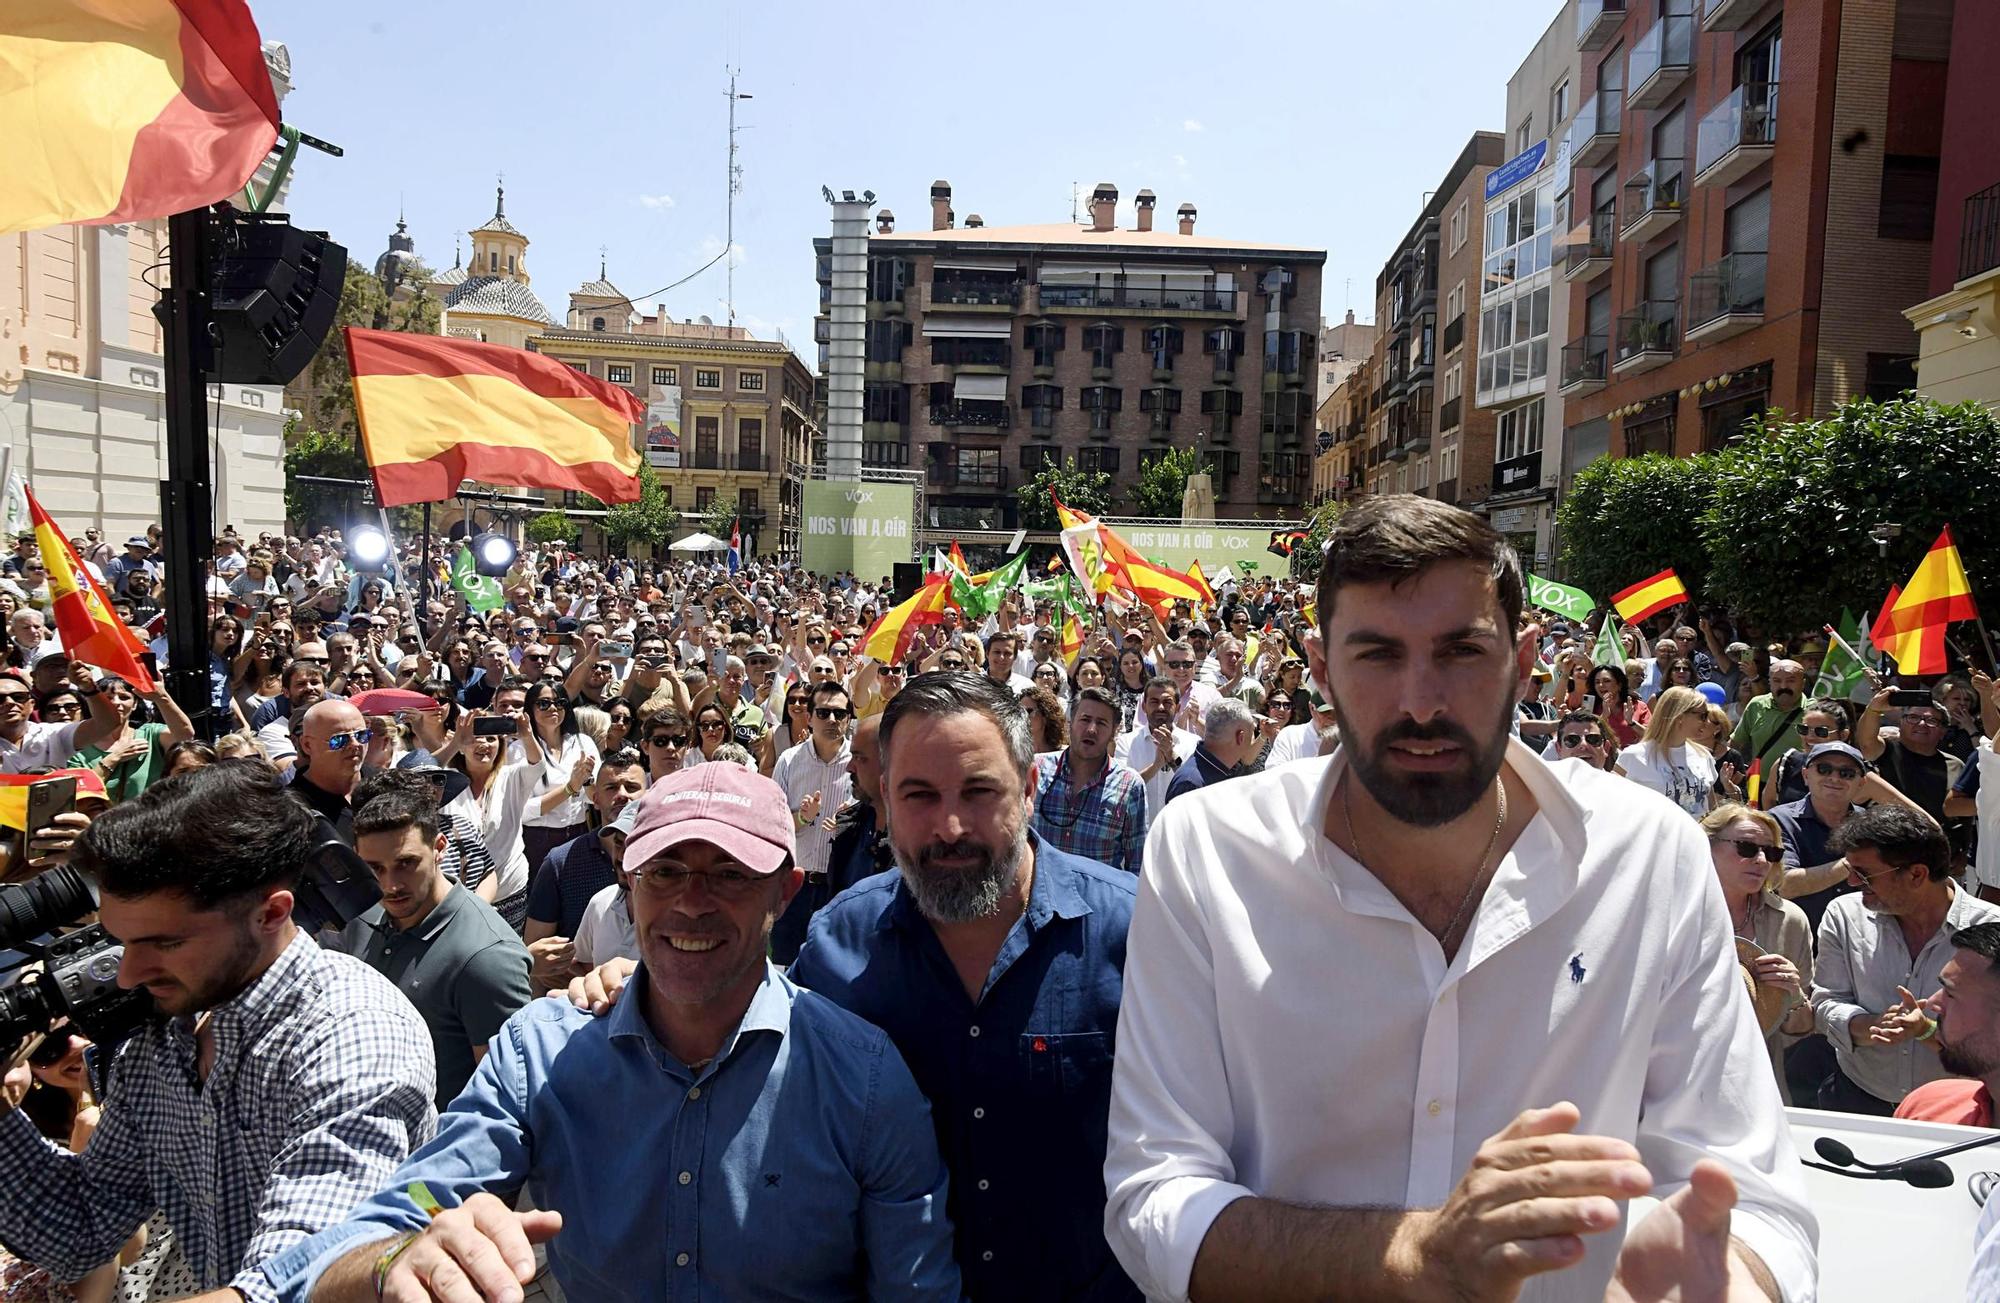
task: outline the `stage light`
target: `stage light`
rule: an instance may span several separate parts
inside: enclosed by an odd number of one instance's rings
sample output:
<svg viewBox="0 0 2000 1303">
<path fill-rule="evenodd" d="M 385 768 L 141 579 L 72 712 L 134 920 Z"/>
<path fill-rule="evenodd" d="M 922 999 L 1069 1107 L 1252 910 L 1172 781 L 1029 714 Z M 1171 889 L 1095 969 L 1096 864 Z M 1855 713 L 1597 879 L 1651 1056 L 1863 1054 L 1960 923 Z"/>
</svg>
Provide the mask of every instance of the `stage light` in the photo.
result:
<svg viewBox="0 0 2000 1303">
<path fill-rule="evenodd" d="M 379 529 L 372 526 L 360 526 L 349 531 L 346 535 L 350 560 L 358 570 L 377 571 L 383 570 L 391 553 L 391 545 L 387 536 Z"/>
<path fill-rule="evenodd" d="M 515 545 L 505 535 L 494 532 L 486 532 L 474 538 L 471 545 L 476 570 L 480 575 L 490 577 L 504 577 L 513 565 L 517 552 Z"/>
</svg>

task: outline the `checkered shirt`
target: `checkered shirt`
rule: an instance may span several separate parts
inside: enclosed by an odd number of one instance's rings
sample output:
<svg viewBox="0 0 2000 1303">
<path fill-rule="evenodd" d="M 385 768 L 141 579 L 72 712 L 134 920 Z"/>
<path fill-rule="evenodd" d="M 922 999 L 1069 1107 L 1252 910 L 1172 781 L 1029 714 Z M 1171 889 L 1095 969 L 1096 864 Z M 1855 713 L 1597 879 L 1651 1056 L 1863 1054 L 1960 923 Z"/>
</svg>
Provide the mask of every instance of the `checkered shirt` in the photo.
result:
<svg viewBox="0 0 2000 1303">
<path fill-rule="evenodd" d="M 1066 750 L 1037 755 L 1031 776 L 1035 795 L 1033 827 L 1040 836 L 1063 851 L 1135 873 L 1140 871 L 1149 818 L 1145 783 L 1138 773 L 1115 758 L 1108 758 L 1104 771 L 1094 783 L 1077 787 Z"/>
<path fill-rule="evenodd" d="M 234 1287 L 253 1303 L 276 1303 L 258 1263 L 341 1219 L 435 1131 L 433 1050 L 423 1019 L 391 983 L 357 959 L 324 951 L 302 932 L 246 991 L 214 1010 L 209 1023 L 217 1054 L 205 1082 L 197 1077 L 193 1019 L 149 1025 L 120 1047 L 97 1132 L 79 1155 L 46 1142 L 18 1109 L 0 1116 L 0 1170 L 8 1174 L 0 1200 L 0 1242 L 63 1279 L 76 1279 L 111 1258 L 156 1208 L 164 1212 L 186 1261 L 204 1289 Z"/>
</svg>

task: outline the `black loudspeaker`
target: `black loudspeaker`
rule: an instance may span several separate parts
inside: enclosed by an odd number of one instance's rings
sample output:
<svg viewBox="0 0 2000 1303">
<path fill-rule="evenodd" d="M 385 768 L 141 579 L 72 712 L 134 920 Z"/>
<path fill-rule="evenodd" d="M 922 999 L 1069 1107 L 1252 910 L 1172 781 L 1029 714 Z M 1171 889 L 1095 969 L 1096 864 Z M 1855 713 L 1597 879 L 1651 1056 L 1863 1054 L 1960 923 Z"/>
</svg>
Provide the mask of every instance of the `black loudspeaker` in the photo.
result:
<svg viewBox="0 0 2000 1303">
<path fill-rule="evenodd" d="M 909 599 L 922 587 L 924 580 L 924 568 L 918 563 L 893 563 L 894 604 L 899 604 Z"/>
<path fill-rule="evenodd" d="M 335 320 L 347 265 L 346 249 L 327 239 L 326 233 L 299 230 L 284 216 L 227 212 L 215 214 L 210 282 L 213 342 L 208 378 L 218 382 L 282 385 L 306 369 Z"/>
</svg>

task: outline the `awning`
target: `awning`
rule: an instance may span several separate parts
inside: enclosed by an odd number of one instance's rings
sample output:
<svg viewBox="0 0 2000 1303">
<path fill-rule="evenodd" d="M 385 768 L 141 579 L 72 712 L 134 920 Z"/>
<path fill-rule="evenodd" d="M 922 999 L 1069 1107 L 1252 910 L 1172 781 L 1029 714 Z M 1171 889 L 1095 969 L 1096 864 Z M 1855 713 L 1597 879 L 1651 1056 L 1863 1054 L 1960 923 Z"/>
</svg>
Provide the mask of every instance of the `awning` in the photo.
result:
<svg viewBox="0 0 2000 1303">
<path fill-rule="evenodd" d="M 933 270 L 946 270 L 980 272 L 991 272 L 1018 273 L 1018 268 L 1015 263 L 935 261 L 933 265 Z"/>
<path fill-rule="evenodd" d="M 1204 279 L 1214 274 L 1212 268 L 1181 265 L 1169 266 L 1134 264 L 1127 264 L 1120 269 L 1123 275 L 1149 277 L 1162 276 Z"/>
<path fill-rule="evenodd" d="M 1039 274 L 1042 282 L 1059 281 L 1092 281 L 1096 278 L 1120 275 L 1122 269 L 1115 265 L 1055 264 L 1043 264 Z"/>
<path fill-rule="evenodd" d="M 993 401 L 1004 401 L 1007 393 L 1007 377 L 996 375 L 959 375 L 954 381 L 954 396 L 956 400 Z"/>
<path fill-rule="evenodd" d="M 1009 338 L 1011 331 L 1011 322 L 1005 318 L 990 317 L 958 318 L 927 316 L 923 324 L 922 336 Z"/>
</svg>

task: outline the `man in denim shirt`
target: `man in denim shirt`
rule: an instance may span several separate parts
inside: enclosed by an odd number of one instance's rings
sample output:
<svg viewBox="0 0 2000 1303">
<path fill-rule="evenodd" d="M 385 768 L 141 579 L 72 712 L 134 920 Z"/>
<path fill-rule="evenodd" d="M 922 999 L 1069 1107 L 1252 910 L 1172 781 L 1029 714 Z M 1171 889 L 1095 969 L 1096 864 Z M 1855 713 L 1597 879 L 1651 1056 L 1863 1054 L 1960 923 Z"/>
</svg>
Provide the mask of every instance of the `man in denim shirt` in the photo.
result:
<svg viewBox="0 0 2000 1303">
<path fill-rule="evenodd" d="M 775 783 L 732 764 L 681 771 L 642 796 L 627 847 L 633 913 L 644 963 L 634 993 L 601 1021 L 563 1001 L 537 1000 L 504 1026 L 434 1140 L 345 1222 L 266 1265 L 283 1299 L 329 1302 L 514 1296 L 535 1269 L 530 1243 L 548 1239 L 550 1265 L 568 1297 L 593 1303 L 669 1299 L 958 1299 L 960 1286 L 944 1212 L 945 1179 L 924 1099 L 883 1032 L 787 980 L 764 958 L 772 923 L 800 885 L 787 800 Z M 418 1207 L 411 1188 L 420 1181 L 445 1208 L 432 1220 Z M 537 1212 L 514 1212 L 514 1195 L 524 1184 Z"/>
</svg>

